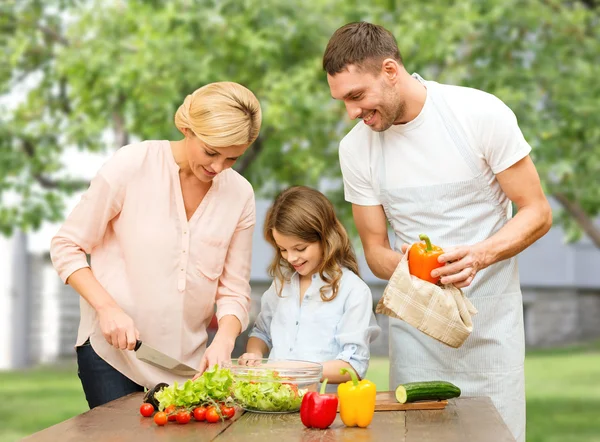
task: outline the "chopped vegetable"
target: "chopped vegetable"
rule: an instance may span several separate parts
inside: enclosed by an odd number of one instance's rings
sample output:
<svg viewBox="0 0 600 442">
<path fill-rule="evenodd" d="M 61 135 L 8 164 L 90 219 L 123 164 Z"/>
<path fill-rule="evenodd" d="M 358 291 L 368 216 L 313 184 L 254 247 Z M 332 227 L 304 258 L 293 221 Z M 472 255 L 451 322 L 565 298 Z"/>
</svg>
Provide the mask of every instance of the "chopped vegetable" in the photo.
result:
<svg viewBox="0 0 600 442">
<path fill-rule="evenodd" d="M 251 373 L 237 378 L 234 384 L 233 394 L 236 401 L 244 408 L 248 410 L 271 412 L 284 412 L 299 411 L 303 396 L 306 390 L 298 390 L 297 386 L 288 382 L 282 382 L 278 374 L 272 371 L 267 372 L 261 372 L 260 376 L 253 376 Z"/>
<path fill-rule="evenodd" d="M 190 408 L 199 405 L 212 403 L 226 400 L 230 396 L 230 392 L 233 384 L 233 378 L 229 369 L 222 369 L 215 365 L 211 370 L 207 370 L 199 377 L 195 380 L 188 380 L 181 386 L 175 382 L 172 386 L 165 387 L 161 390 L 155 393 L 154 396 L 159 403 L 159 409 L 163 410 L 170 405 L 177 407 L 181 407 Z"/>
</svg>

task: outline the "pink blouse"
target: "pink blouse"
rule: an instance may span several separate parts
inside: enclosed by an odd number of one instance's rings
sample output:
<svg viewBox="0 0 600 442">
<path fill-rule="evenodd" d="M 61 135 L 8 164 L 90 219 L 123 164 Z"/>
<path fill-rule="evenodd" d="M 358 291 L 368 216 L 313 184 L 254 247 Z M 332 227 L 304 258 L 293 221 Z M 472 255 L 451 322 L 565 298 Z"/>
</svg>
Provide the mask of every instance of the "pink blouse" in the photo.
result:
<svg viewBox="0 0 600 442">
<path fill-rule="evenodd" d="M 249 182 L 231 168 L 215 176 L 210 189 L 189 221 L 186 216 L 179 178 L 179 168 L 175 161 L 168 141 L 145 141 L 120 148 L 102 168 L 52 241 L 51 248 L 52 261 L 64 283 L 74 271 L 89 266 L 85 254 L 90 254 L 92 270 L 96 278 L 127 314 L 131 316 L 140 333 L 140 339 L 155 348 L 193 367 L 198 366 L 207 344 L 207 327 L 215 311 L 218 319 L 226 315 L 235 315 L 246 329 L 250 304 L 250 277 L 252 238 L 255 221 L 255 204 L 253 190 Z M 184 382 L 182 378 L 138 360 L 133 351 L 115 349 L 106 342 L 100 330 L 95 310 L 82 297 L 80 301 L 81 317 L 76 345 L 82 345 L 89 337 L 93 349 L 108 363 L 135 382 L 149 388 L 160 382 Z"/>
</svg>

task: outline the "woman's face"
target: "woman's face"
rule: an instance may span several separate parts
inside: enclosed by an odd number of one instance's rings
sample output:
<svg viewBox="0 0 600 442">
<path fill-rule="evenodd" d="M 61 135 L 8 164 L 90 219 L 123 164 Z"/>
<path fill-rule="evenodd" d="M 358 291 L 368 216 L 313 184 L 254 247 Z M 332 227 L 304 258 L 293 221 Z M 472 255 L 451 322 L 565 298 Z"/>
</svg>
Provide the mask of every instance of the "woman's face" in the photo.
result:
<svg viewBox="0 0 600 442">
<path fill-rule="evenodd" d="M 193 134 L 185 138 L 186 148 L 186 152 L 190 168 L 192 172 L 200 181 L 209 182 L 219 173 L 226 169 L 232 167 L 235 162 L 246 150 L 250 144 L 215 148 L 209 146 Z"/>
<path fill-rule="evenodd" d="M 307 242 L 295 236 L 279 234 L 276 229 L 272 229 L 272 234 L 283 258 L 288 261 L 299 274 L 303 276 L 310 276 L 318 271 L 318 269 L 323 259 L 323 251 L 320 242 Z"/>
</svg>

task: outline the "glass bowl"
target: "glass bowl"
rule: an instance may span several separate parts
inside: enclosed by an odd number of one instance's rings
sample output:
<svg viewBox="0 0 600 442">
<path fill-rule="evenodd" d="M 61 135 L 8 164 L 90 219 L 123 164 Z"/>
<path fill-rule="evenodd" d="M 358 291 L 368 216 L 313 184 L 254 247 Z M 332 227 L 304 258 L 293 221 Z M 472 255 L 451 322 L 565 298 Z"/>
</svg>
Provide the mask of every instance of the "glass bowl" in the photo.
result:
<svg viewBox="0 0 600 442">
<path fill-rule="evenodd" d="M 308 391 L 316 391 L 322 376 L 323 366 L 319 363 L 298 360 L 248 359 L 244 361 L 234 360 L 224 364 L 222 368 L 227 368 L 232 372 L 233 380 L 233 397 L 237 404 L 247 411 L 266 413 L 289 413 L 299 411 L 303 396 Z"/>
</svg>

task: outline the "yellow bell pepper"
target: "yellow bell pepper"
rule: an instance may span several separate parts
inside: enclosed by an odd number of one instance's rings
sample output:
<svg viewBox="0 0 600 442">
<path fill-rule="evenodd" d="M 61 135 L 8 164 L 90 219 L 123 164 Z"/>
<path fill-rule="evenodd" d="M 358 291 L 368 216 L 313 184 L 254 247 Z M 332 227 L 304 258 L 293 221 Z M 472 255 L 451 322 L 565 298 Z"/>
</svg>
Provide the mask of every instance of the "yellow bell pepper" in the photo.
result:
<svg viewBox="0 0 600 442">
<path fill-rule="evenodd" d="M 349 373 L 352 379 L 338 386 L 338 393 L 340 404 L 340 417 L 344 424 L 349 427 L 357 427 L 366 428 L 371 422 L 375 411 L 376 393 L 376 385 L 368 380 L 363 380 L 359 381 L 355 372 L 342 367 L 340 371 L 341 374 Z"/>
</svg>

